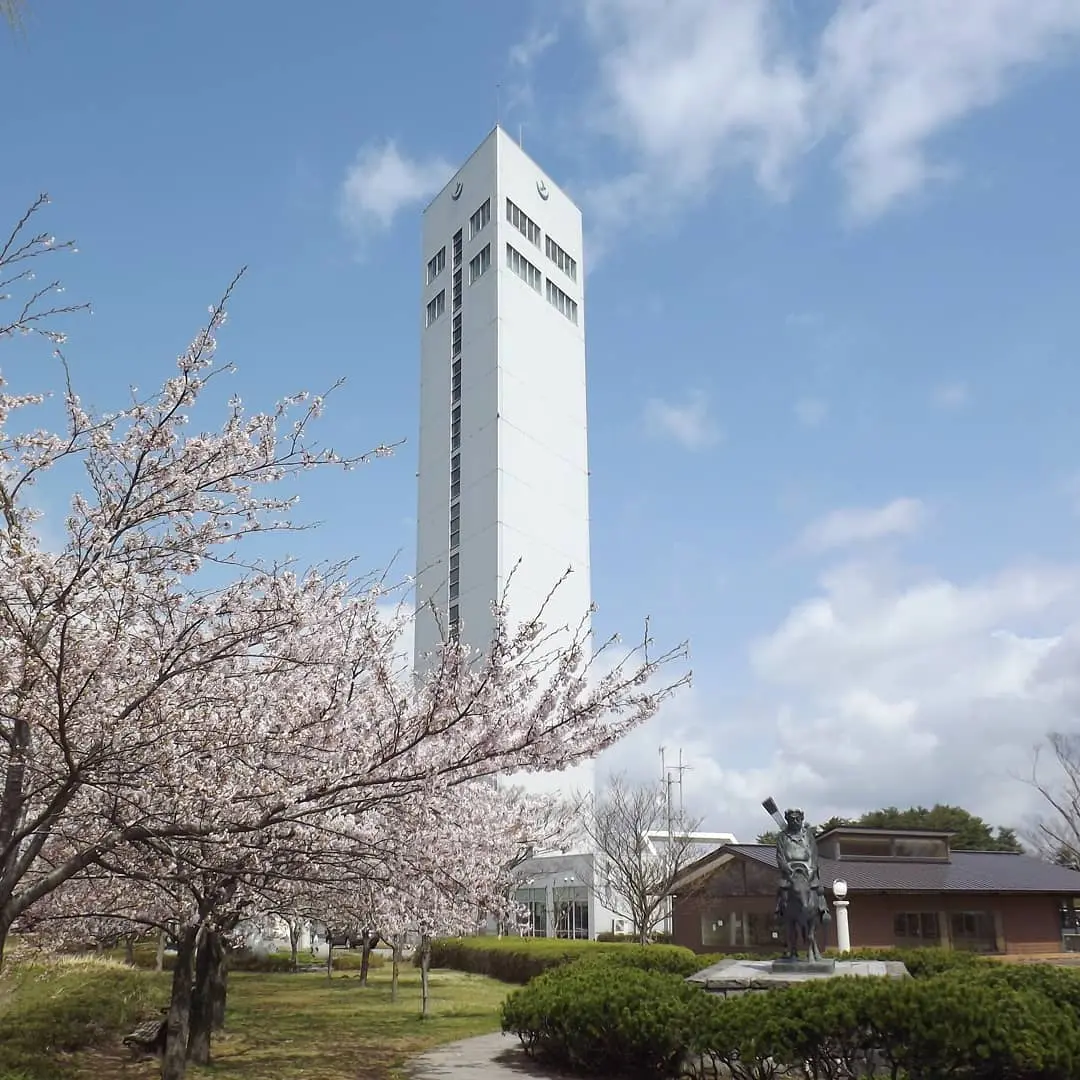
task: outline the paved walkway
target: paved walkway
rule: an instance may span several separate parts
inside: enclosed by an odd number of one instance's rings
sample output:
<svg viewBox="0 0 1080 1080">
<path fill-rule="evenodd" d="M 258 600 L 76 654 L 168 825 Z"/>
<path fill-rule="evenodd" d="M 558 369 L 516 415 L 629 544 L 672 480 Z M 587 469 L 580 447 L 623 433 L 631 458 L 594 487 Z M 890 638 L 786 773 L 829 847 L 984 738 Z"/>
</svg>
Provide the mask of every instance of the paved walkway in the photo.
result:
<svg viewBox="0 0 1080 1080">
<path fill-rule="evenodd" d="M 523 1052 L 516 1036 L 497 1033 L 472 1038 L 436 1047 L 408 1061 L 405 1067 L 407 1073 L 416 1080 L 519 1080 L 523 1077 L 549 1078 L 557 1074 L 539 1067 Z"/>
</svg>

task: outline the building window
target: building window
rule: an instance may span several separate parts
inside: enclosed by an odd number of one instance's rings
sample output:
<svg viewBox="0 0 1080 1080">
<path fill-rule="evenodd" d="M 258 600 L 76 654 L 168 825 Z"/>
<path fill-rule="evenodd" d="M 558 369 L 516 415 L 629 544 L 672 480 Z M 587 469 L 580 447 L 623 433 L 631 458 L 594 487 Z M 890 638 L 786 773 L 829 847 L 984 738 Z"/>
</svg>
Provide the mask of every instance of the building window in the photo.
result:
<svg viewBox="0 0 1080 1080">
<path fill-rule="evenodd" d="M 452 240 L 453 260 L 453 265 L 454 269 L 460 268 L 462 261 L 463 235 L 462 230 L 458 230 L 454 235 Z"/>
<path fill-rule="evenodd" d="M 899 913 L 894 916 L 894 935 L 898 942 L 910 945 L 939 945 L 941 938 L 938 912 L 916 912 L 914 913 Z"/>
<path fill-rule="evenodd" d="M 509 242 L 506 246 L 506 266 L 520 277 L 536 291 L 540 293 L 542 275 L 539 269 L 521 255 Z"/>
<path fill-rule="evenodd" d="M 578 304 L 548 279 L 546 283 L 547 298 L 550 303 L 575 325 L 578 323 Z"/>
<path fill-rule="evenodd" d="M 752 900 L 743 901 L 740 909 L 710 908 L 702 912 L 700 917 L 702 945 L 709 948 L 776 948 L 779 938 L 771 904 L 767 906 Z"/>
<path fill-rule="evenodd" d="M 540 228 L 507 197 L 506 204 L 506 211 L 507 221 L 517 229 L 532 243 L 539 247 L 540 243 Z"/>
<path fill-rule="evenodd" d="M 490 199 L 487 199 L 474 214 L 470 218 L 469 229 L 470 241 L 488 224 L 490 218 Z"/>
<path fill-rule="evenodd" d="M 445 245 L 428 261 L 427 268 L 427 284 L 430 285 L 439 275 L 445 267 L 446 255 L 446 248 Z"/>
<path fill-rule="evenodd" d="M 555 936 L 559 938 L 589 939 L 589 914 L 588 891 L 586 887 L 563 888 L 555 887 Z"/>
<path fill-rule="evenodd" d="M 838 840 L 838 850 L 841 858 L 863 859 L 870 858 L 888 858 L 893 856 L 893 837 L 882 836 L 850 835 L 852 836 L 840 836 Z"/>
<path fill-rule="evenodd" d="M 452 287 L 453 307 L 454 311 L 459 311 L 461 307 L 462 297 L 462 271 L 460 267 L 453 273 L 453 283 Z"/>
<path fill-rule="evenodd" d="M 897 837 L 894 844 L 893 857 L 906 859 L 947 861 L 949 854 L 946 840 Z"/>
<path fill-rule="evenodd" d="M 445 290 L 441 290 L 427 305 L 426 312 L 426 324 L 429 328 L 445 311 Z"/>
<path fill-rule="evenodd" d="M 452 451 L 456 451 L 460 450 L 461 444 L 461 437 L 460 432 L 452 435 L 451 442 L 451 447 Z"/>
<path fill-rule="evenodd" d="M 469 268 L 469 281 L 471 285 L 490 268 L 491 256 L 490 244 L 488 244 L 470 261 Z"/>
<path fill-rule="evenodd" d="M 953 912 L 950 917 L 950 928 L 953 947 L 978 952 L 993 952 L 997 950 L 997 936 L 994 916 L 992 912 Z"/>
<path fill-rule="evenodd" d="M 545 242 L 547 256 L 572 280 L 576 282 L 577 278 L 577 262 L 563 250 L 551 237 L 547 235 Z"/>
<path fill-rule="evenodd" d="M 451 639 L 456 640 L 458 636 L 460 628 L 459 606 L 455 604 L 450 606 L 449 611 L 449 628 Z"/>
<path fill-rule="evenodd" d="M 547 902 L 546 889 L 519 889 L 515 898 L 524 910 L 521 931 L 523 936 L 547 937 Z"/>
</svg>

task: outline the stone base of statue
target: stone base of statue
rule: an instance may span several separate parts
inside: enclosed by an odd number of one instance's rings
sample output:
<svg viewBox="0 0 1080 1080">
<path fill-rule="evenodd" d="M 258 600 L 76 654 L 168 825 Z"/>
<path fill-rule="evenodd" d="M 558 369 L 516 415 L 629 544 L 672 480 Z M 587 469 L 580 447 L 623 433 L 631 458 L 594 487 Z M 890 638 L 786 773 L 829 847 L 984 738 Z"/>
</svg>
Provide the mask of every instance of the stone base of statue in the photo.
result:
<svg viewBox="0 0 1080 1080">
<path fill-rule="evenodd" d="M 783 958 L 772 961 L 770 970 L 774 973 L 800 973 L 820 975 L 831 975 L 835 974 L 836 961 L 832 959 L 809 960 L 797 958 Z"/>
<path fill-rule="evenodd" d="M 721 961 L 689 977 L 687 982 L 699 986 L 707 992 L 726 996 L 743 993 L 776 989 L 812 980 L 847 976 L 864 977 L 906 978 L 911 976 L 902 962 L 871 960 L 825 960 L 812 962 L 804 960 L 745 960 L 731 959 Z"/>
</svg>

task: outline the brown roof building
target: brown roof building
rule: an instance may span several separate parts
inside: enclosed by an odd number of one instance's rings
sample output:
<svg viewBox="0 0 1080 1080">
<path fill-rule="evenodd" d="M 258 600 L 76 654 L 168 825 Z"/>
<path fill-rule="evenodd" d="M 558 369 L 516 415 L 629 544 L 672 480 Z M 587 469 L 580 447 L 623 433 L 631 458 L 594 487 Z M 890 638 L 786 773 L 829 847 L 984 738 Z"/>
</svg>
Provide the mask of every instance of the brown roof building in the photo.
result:
<svg viewBox="0 0 1080 1080">
<path fill-rule="evenodd" d="M 832 886 L 837 879 L 847 882 L 852 948 L 942 946 L 985 952 L 1038 954 L 1063 951 L 1078 939 L 1076 909 L 1080 907 L 1080 873 L 1021 854 L 950 850 L 950 833 L 841 827 L 820 835 L 821 878 L 832 903 Z M 773 912 L 779 879 L 774 847 L 760 844 L 729 844 L 690 865 L 671 888 L 673 941 L 699 952 L 770 952 L 780 947 Z M 835 920 L 826 927 L 823 946 L 836 947 Z"/>
</svg>

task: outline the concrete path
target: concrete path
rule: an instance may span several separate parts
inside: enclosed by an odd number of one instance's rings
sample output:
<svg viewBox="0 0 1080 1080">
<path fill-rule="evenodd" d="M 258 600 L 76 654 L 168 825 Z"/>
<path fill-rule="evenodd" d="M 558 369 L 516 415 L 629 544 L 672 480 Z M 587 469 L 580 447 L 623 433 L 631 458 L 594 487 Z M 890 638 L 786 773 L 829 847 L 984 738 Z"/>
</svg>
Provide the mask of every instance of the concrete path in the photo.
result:
<svg viewBox="0 0 1080 1080">
<path fill-rule="evenodd" d="M 406 1073 L 417 1080 L 520 1080 L 524 1077 L 549 1078 L 558 1074 L 538 1067 L 523 1051 L 516 1036 L 497 1033 L 472 1038 L 434 1048 L 408 1061 L 405 1066 Z"/>
</svg>

